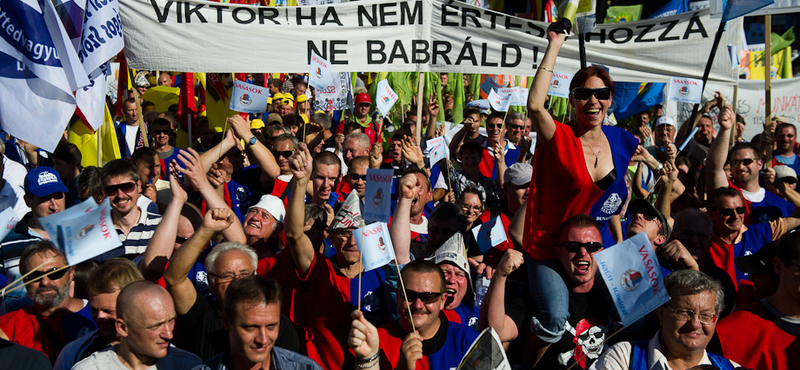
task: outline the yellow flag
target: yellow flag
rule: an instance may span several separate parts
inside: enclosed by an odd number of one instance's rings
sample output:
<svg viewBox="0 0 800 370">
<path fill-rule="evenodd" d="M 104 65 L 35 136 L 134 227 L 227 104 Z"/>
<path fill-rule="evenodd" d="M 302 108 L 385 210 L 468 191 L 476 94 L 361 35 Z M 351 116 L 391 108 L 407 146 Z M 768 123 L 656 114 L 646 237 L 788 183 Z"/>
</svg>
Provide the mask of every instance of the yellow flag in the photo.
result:
<svg viewBox="0 0 800 370">
<path fill-rule="evenodd" d="M 83 120 L 79 120 L 74 123 L 70 129 L 68 141 L 76 145 L 81 152 L 82 156 L 81 163 L 82 167 L 93 166 L 99 167 L 112 160 L 120 158 L 120 151 L 113 120 L 107 106 L 106 105 L 104 122 L 101 126 L 98 132 L 93 132 L 89 126 Z M 98 166 L 97 159 L 97 137 L 99 131 L 101 138 L 101 162 Z"/>
</svg>

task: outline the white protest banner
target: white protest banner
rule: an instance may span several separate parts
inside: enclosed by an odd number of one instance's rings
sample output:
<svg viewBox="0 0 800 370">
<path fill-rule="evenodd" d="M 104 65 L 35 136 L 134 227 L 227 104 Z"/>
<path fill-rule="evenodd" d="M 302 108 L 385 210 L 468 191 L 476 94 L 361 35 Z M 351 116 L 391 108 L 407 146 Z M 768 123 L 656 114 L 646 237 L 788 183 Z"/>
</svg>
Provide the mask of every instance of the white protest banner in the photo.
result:
<svg viewBox="0 0 800 370">
<path fill-rule="evenodd" d="M 121 242 L 114 227 L 110 214 L 111 208 L 109 202 L 105 201 L 97 206 L 92 197 L 85 201 L 66 210 L 40 219 L 41 223 L 49 233 L 54 230 L 51 236 L 55 236 L 52 240 L 65 255 L 69 265 L 74 265 L 92 258 L 122 246 Z"/>
<path fill-rule="evenodd" d="M 383 117 L 387 116 L 389 112 L 395 103 L 398 99 L 398 95 L 396 93 L 391 87 L 388 82 L 388 80 L 384 79 L 379 82 L 376 91 L 376 106 Z"/>
<path fill-rule="evenodd" d="M 462 359 L 457 369 L 460 370 L 511 370 L 503 345 L 499 337 L 492 327 L 485 328 L 471 345 Z"/>
<path fill-rule="evenodd" d="M 554 71 L 552 74 L 551 83 L 550 87 L 548 91 L 548 95 L 551 95 L 564 98 L 569 98 L 569 87 L 573 74 L 558 72 L 560 71 Z"/>
<path fill-rule="evenodd" d="M 333 110 L 351 110 L 353 106 L 353 97 L 351 91 L 351 77 L 350 73 L 344 72 L 340 72 L 332 74 L 332 84 L 321 90 L 317 90 L 315 97 L 315 107 L 320 110 L 326 111 Z"/>
<path fill-rule="evenodd" d="M 502 223 L 499 217 L 495 217 L 489 221 L 481 224 L 471 230 L 481 252 L 484 253 L 490 249 L 507 240 L 506 233 Z"/>
<path fill-rule="evenodd" d="M 531 76 L 539 66 L 547 45 L 546 32 L 549 23 L 528 20 L 457 2 L 442 0 L 371 0 L 328 5 L 291 7 L 270 7 L 191 0 L 127 0 L 120 3 L 127 58 L 131 68 L 161 70 L 270 73 L 277 71 L 297 73 L 307 73 L 311 51 L 329 61 L 334 72 L 430 72 L 483 73 Z M 666 82 L 679 65 L 681 76 L 701 79 L 719 21 L 710 17 L 708 8 L 669 17 L 634 22 L 598 25 L 592 32 L 583 35 L 587 60 L 608 67 L 612 80 Z M 579 40 L 571 36 L 561 49 L 555 68 L 572 74 L 580 68 Z M 709 79 L 713 81 L 731 81 L 730 60 L 724 51 L 719 51 L 713 61 Z M 252 48 L 246 53 L 241 52 L 241 45 L 262 45 L 264 35 L 281 42 L 269 48 Z M 741 44 L 742 34 L 735 32 L 725 32 L 719 45 Z M 742 19 L 728 23 L 729 29 L 740 29 Z"/>
<path fill-rule="evenodd" d="M 389 222 L 391 214 L 391 191 L 393 175 L 393 170 L 389 169 L 379 170 L 381 169 L 368 169 L 366 185 L 364 197 L 364 207 L 363 214 L 365 219 L 372 221 L 378 221 Z"/>
<path fill-rule="evenodd" d="M 701 103 L 703 88 L 702 80 L 689 78 L 677 77 L 672 77 L 668 89 L 668 100 L 697 104 Z"/>
<path fill-rule="evenodd" d="M 261 113 L 266 112 L 269 95 L 269 89 L 242 81 L 238 80 L 234 80 L 234 84 L 229 105 L 229 109 L 239 112 L 246 113 Z"/>
<path fill-rule="evenodd" d="M 0 240 L 4 239 L 14 228 L 20 219 L 20 218 L 13 209 L 14 208 L 9 207 L 0 213 Z"/>
<path fill-rule="evenodd" d="M 444 136 L 440 136 L 432 139 L 427 140 L 427 147 L 429 154 L 429 162 L 431 166 L 448 157 L 448 151 Z"/>
<path fill-rule="evenodd" d="M 359 249 L 365 272 L 369 271 L 387 264 L 395 259 L 394 251 L 387 224 L 384 222 L 375 222 L 353 231 L 353 236 Z"/>
<path fill-rule="evenodd" d="M 492 89 L 489 94 L 487 98 L 491 106 L 494 110 L 503 112 L 507 112 L 511 104 L 511 100 L 512 94 L 500 94 L 493 89 Z"/>
<path fill-rule="evenodd" d="M 501 88 L 497 89 L 497 94 L 501 96 L 510 95 L 510 106 L 527 106 L 528 89 L 523 87 L 511 87 L 509 88 Z"/>
<path fill-rule="evenodd" d="M 635 322 L 670 299 L 669 295 L 664 286 L 663 278 L 656 254 L 645 233 L 640 233 L 614 246 L 602 250 L 594 255 L 594 259 L 612 297 L 622 320 L 623 324 L 627 326 Z"/>
<path fill-rule="evenodd" d="M 330 86 L 333 82 L 332 74 L 329 62 L 314 52 L 312 52 L 311 57 L 309 73 L 309 80 L 308 84 L 318 90 L 323 90 L 328 86 Z"/>
</svg>

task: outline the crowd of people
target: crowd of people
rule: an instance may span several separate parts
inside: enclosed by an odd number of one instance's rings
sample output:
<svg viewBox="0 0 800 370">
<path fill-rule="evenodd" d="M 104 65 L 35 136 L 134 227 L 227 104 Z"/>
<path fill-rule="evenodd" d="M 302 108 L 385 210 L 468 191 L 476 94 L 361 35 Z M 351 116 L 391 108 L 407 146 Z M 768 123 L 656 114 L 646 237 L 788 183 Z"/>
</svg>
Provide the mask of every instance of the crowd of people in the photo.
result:
<svg viewBox="0 0 800 370">
<path fill-rule="evenodd" d="M 0 203 L 22 217 L 0 246 L 4 283 L 23 277 L 24 285 L 4 292 L 0 322 L 0 367 L 11 369 L 456 369 L 481 330 L 491 326 L 500 338 L 513 369 L 685 369 L 700 368 L 790 369 L 800 365 L 800 351 L 792 350 L 800 329 L 800 237 L 792 231 L 799 225 L 800 195 L 795 189 L 800 169 L 795 125 L 777 119 L 749 143 L 741 136 L 745 124 L 718 93 L 693 120 L 680 123 L 656 107 L 638 115 L 628 124 L 606 125 L 615 86 L 604 67 L 581 68 L 570 82 L 571 120 L 559 123 L 546 108 L 552 71 L 565 34 L 551 25 L 548 47 L 531 86 L 526 114 L 465 108 L 462 122 L 435 122 L 440 109 L 452 111 L 451 102 L 440 108 L 437 98 L 422 102 L 422 117 L 413 106 L 398 125 L 377 117 L 366 85 L 356 89 L 353 112 L 312 112 L 313 92 L 301 76 L 267 81 L 272 96 L 267 114 L 231 116 L 224 122 L 196 119 L 196 142 L 179 144 L 180 125 L 175 111 L 156 111 L 154 103 L 134 97 L 123 100 L 124 114 L 115 124 L 121 157 L 98 167 L 82 167 L 80 149 L 64 140 L 51 154 L 10 136 L 0 143 L 3 155 Z M 623 326 L 593 254 L 644 232 L 658 255 L 670 300 L 634 324 Z M 71 267 L 39 220 L 89 199 L 110 204 L 112 222 L 123 246 Z M 359 246 L 353 231 L 373 222 L 363 217 L 369 168 L 393 170 L 392 211 L 388 228 L 395 259 L 387 265 L 365 272 L 360 248 L 386 248 L 385 244 Z M 484 251 L 471 230 L 495 219 L 504 226 L 506 241 Z M 445 136 L 449 157 L 432 164 L 425 140 Z M 152 82 L 172 87 L 180 76 L 162 72 Z M 144 73 L 133 82 L 142 93 L 150 86 Z M 682 152 L 675 145 L 689 141 Z"/>
</svg>

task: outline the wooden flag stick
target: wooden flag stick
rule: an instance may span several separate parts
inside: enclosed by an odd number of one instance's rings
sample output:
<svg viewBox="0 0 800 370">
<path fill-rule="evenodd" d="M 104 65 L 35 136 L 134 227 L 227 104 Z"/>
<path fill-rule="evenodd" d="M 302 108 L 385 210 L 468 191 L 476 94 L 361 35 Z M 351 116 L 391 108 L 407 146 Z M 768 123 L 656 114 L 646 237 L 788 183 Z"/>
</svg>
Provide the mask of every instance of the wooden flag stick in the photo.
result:
<svg viewBox="0 0 800 370">
<path fill-rule="evenodd" d="M 46 264 L 53 261 L 55 257 L 51 257 L 38 266 L 36 267 L 19 278 L 15 280 L 0 291 L 0 296 L 4 296 L 7 291 L 15 290 L 24 284 L 33 282 L 41 280 L 44 277 L 70 267 L 69 265 L 50 271 L 43 275 L 37 278 L 27 282 L 24 282 L 24 279 L 30 275 Z"/>
<path fill-rule="evenodd" d="M 415 326 L 413 320 L 413 315 L 411 314 L 410 303 L 407 296 L 406 290 L 404 286 L 404 282 L 398 265 L 396 264 L 394 265 L 396 266 L 398 273 L 398 277 L 401 285 L 401 289 L 404 297 L 404 299 L 408 307 L 409 320 L 411 324 L 413 332 L 414 331 L 416 331 Z"/>
<path fill-rule="evenodd" d="M 363 266 L 362 268 L 359 272 L 358 279 L 358 299 L 357 310 L 360 311 L 361 309 L 362 289 L 361 291 L 362 285 L 362 274 Z"/>
</svg>

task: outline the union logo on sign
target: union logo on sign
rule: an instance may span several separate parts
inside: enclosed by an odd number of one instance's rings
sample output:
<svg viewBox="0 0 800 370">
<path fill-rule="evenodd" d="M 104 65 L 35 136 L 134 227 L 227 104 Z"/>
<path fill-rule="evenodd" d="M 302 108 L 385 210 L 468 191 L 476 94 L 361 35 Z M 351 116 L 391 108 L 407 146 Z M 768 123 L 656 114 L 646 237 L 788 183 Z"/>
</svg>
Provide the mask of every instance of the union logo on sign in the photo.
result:
<svg viewBox="0 0 800 370">
<path fill-rule="evenodd" d="M 552 82 L 551 87 L 554 89 L 559 89 L 561 83 L 558 79 L 554 79 Z"/>
<path fill-rule="evenodd" d="M 252 102 L 252 98 L 248 95 L 250 94 L 243 94 L 240 98 L 239 100 L 240 102 L 243 106 L 247 106 L 251 104 Z"/>
<path fill-rule="evenodd" d="M 689 90 L 688 86 L 682 86 L 679 90 L 679 94 L 682 96 L 686 96 L 689 95 Z"/>
<path fill-rule="evenodd" d="M 84 228 L 77 234 L 76 239 L 80 240 L 87 236 L 90 231 L 94 228 L 94 224 L 90 225 L 89 225 Z"/>
<path fill-rule="evenodd" d="M 631 292 L 635 291 L 642 282 L 642 276 L 641 272 L 632 269 L 628 269 L 622 274 L 621 279 L 621 284 L 624 290 Z"/>
</svg>

